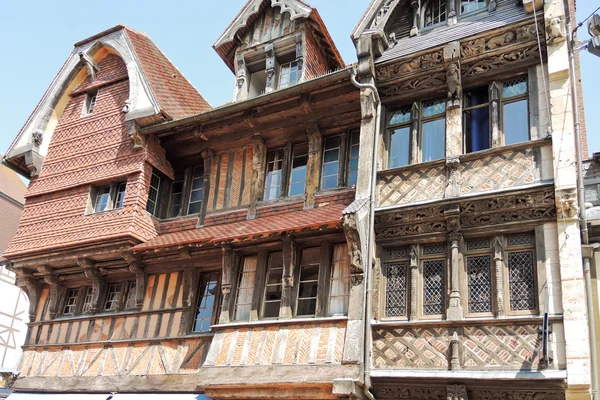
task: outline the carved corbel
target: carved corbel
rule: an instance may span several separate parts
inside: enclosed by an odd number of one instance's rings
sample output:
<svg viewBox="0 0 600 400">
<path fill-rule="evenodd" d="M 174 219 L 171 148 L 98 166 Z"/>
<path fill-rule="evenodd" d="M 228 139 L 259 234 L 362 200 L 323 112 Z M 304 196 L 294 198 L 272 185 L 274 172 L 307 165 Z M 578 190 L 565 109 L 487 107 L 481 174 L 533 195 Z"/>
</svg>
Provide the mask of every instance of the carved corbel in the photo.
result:
<svg viewBox="0 0 600 400">
<path fill-rule="evenodd" d="M 59 279 L 55 274 L 53 268 L 46 266 L 41 266 L 37 268 L 39 273 L 43 274 L 43 279 L 50 289 L 49 312 L 50 319 L 54 319 L 59 313 L 58 307 L 61 299 L 64 293 L 64 287 L 59 283 Z"/>
<path fill-rule="evenodd" d="M 448 232 L 456 232 L 460 231 L 461 227 L 460 212 L 460 205 L 450 205 L 445 208 L 444 212 L 444 216 L 446 223 L 446 228 Z"/>
<path fill-rule="evenodd" d="M 348 252 L 350 259 L 350 272 L 354 282 L 361 283 L 364 275 L 364 269 L 362 259 L 360 236 L 358 230 L 358 222 L 356 213 L 343 214 L 343 228 L 348 248 Z"/>
<path fill-rule="evenodd" d="M 36 318 L 38 302 L 41 291 L 41 287 L 39 282 L 31 273 L 26 273 L 22 270 L 16 270 L 16 285 L 24 291 L 27 296 L 29 300 L 29 321 L 34 322 Z"/>
<path fill-rule="evenodd" d="M 204 134 L 204 129 L 203 125 L 198 125 L 200 126 L 195 127 L 192 134 L 194 138 L 205 141 L 208 141 L 208 137 Z"/>
<path fill-rule="evenodd" d="M 232 280 L 234 272 L 235 254 L 231 246 L 222 246 L 222 271 L 221 290 L 223 298 L 222 305 L 222 310 L 219 322 L 221 324 L 230 322 L 230 311 Z"/>
<path fill-rule="evenodd" d="M 147 140 L 146 136 L 140 133 L 137 125 L 135 121 L 126 121 L 127 133 L 128 137 L 132 143 L 134 149 L 144 149 L 146 146 Z"/>
<path fill-rule="evenodd" d="M 97 313 L 100 309 L 101 294 L 104 292 L 105 282 L 102 274 L 92 261 L 86 258 L 81 258 L 76 261 L 80 267 L 84 269 L 84 273 L 86 277 L 92 282 L 92 298 L 89 313 L 93 314 Z"/>
<path fill-rule="evenodd" d="M 85 66 L 88 73 L 92 78 L 92 82 L 96 80 L 96 74 L 99 70 L 99 67 L 97 63 L 90 57 L 85 53 L 83 52 L 79 52 L 78 54 L 80 59 L 80 63 L 84 65 Z"/>
<path fill-rule="evenodd" d="M 464 385 L 450 385 L 448 386 L 447 387 L 447 400 L 468 400 L 468 396 L 466 386 Z"/>
<path fill-rule="evenodd" d="M 411 0 L 410 4 L 413 14 L 413 25 L 410 32 L 410 37 L 418 35 L 419 30 L 418 28 L 420 16 L 421 4 L 420 0 Z"/>
<path fill-rule="evenodd" d="M 443 57 L 446 64 L 446 80 L 448 88 L 447 95 L 447 108 L 450 109 L 461 107 L 462 93 L 461 73 L 460 60 L 460 43 L 457 41 L 447 43 L 443 50 Z"/>
<path fill-rule="evenodd" d="M 144 270 L 144 266 L 139 256 L 134 255 L 132 252 L 124 252 L 123 257 L 128 264 L 129 271 L 136 275 L 136 309 L 141 310 L 143 306 L 144 301 L 144 297 L 146 289 L 147 275 Z"/>
<path fill-rule="evenodd" d="M 564 189 L 556 191 L 556 201 L 557 215 L 559 219 L 574 219 L 578 217 L 579 211 L 578 203 L 577 194 L 575 189 Z"/>
</svg>

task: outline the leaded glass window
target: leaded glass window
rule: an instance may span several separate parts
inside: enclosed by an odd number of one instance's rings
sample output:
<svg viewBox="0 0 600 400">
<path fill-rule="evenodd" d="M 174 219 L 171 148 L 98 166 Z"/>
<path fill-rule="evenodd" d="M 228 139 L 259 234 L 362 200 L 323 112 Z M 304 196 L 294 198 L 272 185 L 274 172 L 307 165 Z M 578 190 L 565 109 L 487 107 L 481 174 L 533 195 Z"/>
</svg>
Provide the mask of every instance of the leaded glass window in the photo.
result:
<svg viewBox="0 0 600 400">
<path fill-rule="evenodd" d="M 422 295 L 423 301 L 423 315 L 438 315 L 443 314 L 444 310 L 445 298 L 445 260 L 429 260 L 423 262 L 423 291 Z"/>
<path fill-rule="evenodd" d="M 509 251 L 507 259 L 508 269 L 508 282 L 510 302 L 510 311 L 531 311 L 536 309 L 534 265 L 534 255 L 533 250 L 525 250 L 523 251 Z"/>
<path fill-rule="evenodd" d="M 492 297 L 491 274 L 491 255 L 478 255 L 476 256 L 470 256 L 466 257 L 467 269 L 468 299 L 468 309 L 469 313 L 492 313 Z"/>
<path fill-rule="evenodd" d="M 394 263 L 386 264 L 387 275 L 386 286 L 386 305 L 385 309 L 387 317 L 407 317 L 407 294 L 408 272 L 409 266 L 408 262 L 400 262 Z"/>
</svg>

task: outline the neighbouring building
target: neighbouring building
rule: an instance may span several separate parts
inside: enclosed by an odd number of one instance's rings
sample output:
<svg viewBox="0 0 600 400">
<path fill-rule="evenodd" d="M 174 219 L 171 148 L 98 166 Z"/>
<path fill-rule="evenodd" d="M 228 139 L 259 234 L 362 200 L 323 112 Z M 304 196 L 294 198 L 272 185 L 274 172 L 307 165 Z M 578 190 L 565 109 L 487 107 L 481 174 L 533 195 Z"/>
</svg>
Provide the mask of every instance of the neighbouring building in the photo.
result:
<svg viewBox="0 0 600 400">
<path fill-rule="evenodd" d="M 559 1 L 460 0 L 373 0 L 353 32 L 359 63 L 346 66 L 316 9 L 300 0 L 249 0 L 213 46 L 234 76 L 233 102 L 213 109 L 145 35 L 121 25 L 75 44 L 75 48 L 2 161 L 31 178 L 19 230 L 3 256 L 31 301 L 27 336 L 11 399 L 34 399 L 37 393 L 82 399 L 342 399 L 591 399 L 591 361 L 577 195 L 576 157 L 566 35 L 570 12 Z"/>
<path fill-rule="evenodd" d="M 3 263 L 3 250 L 7 248 L 11 239 L 16 233 L 19 225 L 19 221 L 25 201 L 24 196 L 27 188 L 17 173 L 0 164 L 0 290 L 2 302 L 2 308 L 0 308 L 0 398 L 7 398 L 9 392 L 6 388 L 17 366 L 21 352 L 20 346 L 24 342 L 27 329 L 27 311 L 29 304 L 26 296 L 15 284 L 15 276 L 13 272 L 8 270 Z"/>
</svg>

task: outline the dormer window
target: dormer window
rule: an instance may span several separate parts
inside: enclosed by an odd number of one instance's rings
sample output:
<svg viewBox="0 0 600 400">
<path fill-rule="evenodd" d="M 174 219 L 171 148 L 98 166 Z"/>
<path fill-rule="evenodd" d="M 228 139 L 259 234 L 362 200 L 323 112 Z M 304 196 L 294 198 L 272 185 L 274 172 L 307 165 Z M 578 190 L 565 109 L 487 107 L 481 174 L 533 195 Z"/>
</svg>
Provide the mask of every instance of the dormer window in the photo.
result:
<svg viewBox="0 0 600 400">
<path fill-rule="evenodd" d="M 96 104 L 97 98 L 97 90 L 92 90 L 94 91 L 89 91 L 87 92 L 85 101 L 84 106 L 84 110 L 83 114 L 86 115 L 92 114 L 94 110 Z"/>
<path fill-rule="evenodd" d="M 425 10 L 425 14 L 424 25 L 426 27 L 438 24 L 447 21 L 446 0 L 431 0 L 426 6 Z"/>
<path fill-rule="evenodd" d="M 486 0 L 461 0 L 460 3 L 460 12 L 461 14 L 465 14 L 474 11 L 487 7 Z"/>
<path fill-rule="evenodd" d="M 299 64 L 296 60 L 282 65 L 280 70 L 280 74 L 279 87 L 281 89 L 294 85 L 299 82 L 300 74 Z"/>
</svg>

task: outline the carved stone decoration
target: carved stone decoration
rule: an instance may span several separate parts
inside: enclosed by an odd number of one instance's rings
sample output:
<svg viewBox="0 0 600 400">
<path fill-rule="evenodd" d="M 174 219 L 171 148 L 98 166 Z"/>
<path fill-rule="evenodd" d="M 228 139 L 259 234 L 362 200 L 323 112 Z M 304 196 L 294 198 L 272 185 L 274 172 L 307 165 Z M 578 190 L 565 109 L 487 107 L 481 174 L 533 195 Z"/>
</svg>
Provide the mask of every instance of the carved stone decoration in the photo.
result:
<svg viewBox="0 0 600 400">
<path fill-rule="evenodd" d="M 29 316 L 29 321 L 34 322 L 36 318 L 37 308 L 41 291 L 40 285 L 37 279 L 30 273 L 26 273 L 22 270 L 16 270 L 16 285 L 24 291 L 28 298 L 29 302 L 29 308 L 28 312 Z"/>
<path fill-rule="evenodd" d="M 433 72 L 435 73 L 428 74 L 414 78 L 390 85 L 383 86 L 380 90 L 381 98 L 388 98 L 402 94 L 406 94 L 407 91 L 424 90 L 441 86 L 445 83 L 446 75 L 444 72 Z"/>
<path fill-rule="evenodd" d="M 461 304 L 461 299 L 459 275 L 460 268 L 459 251 L 459 244 L 462 239 L 462 235 L 459 233 L 453 233 L 449 235 L 451 251 L 451 284 L 448 308 L 446 314 L 446 318 L 449 320 L 459 320 L 463 318 L 463 310 Z"/>
<path fill-rule="evenodd" d="M 447 386 L 447 400 L 468 400 L 467 390 L 465 385 L 451 385 Z"/>
<path fill-rule="evenodd" d="M 546 38 L 547 42 L 552 44 L 560 42 L 565 40 L 567 35 L 566 34 L 564 26 L 564 22 L 561 17 L 556 17 L 549 20 L 546 24 Z"/>
<path fill-rule="evenodd" d="M 493 51 L 498 50 L 509 45 L 530 42 L 537 44 L 535 23 L 529 23 L 529 24 L 510 29 L 500 33 L 497 33 L 492 36 L 481 38 L 483 37 L 462 41 L 460 48 L 460 54 L 462 59 L 479 56 L 488 51 Z M 541 23 L 539 29 L 542 30 Z"/>
<path fill-rule="evenodd" d="M 417 35 L 419 31 L 418 27 L 420 18 L 421 3 L 420 0 L 411 0 L 410 4 L 413 14 L 413 25 L 410 31 L 409 37 L 410 36 L 415 36 Z"/>
<path fill-rule="evenodd" d="M 393 32 L 388 35 L 389 48 L 391 49 L 397 45 L 398 41 L 397 37 L 395 32 Z"/>
<path fill-rule="evenodd" d="M 96 74 L 99 70 L 99 67 L 97 63 L 87 54 L 83 52 L 79 52 L 78 55 L 80 59 L 80 64 L 84 65 L 87 71 L 89 76 L 91 76 L 92 81 L 96 81 Z"/>
<path fill-rule="evenodd" d="M 100 304 L 101 296 L 104 291 L 105 283 L 104 279 L 101 273 L 89 259 L 82 258 L 77 260 L 78 265 L 84 269 L 84 274 L 86 278 L 92 281 L 92 297 L 91 304 L 89 312 L 91 314 L 96 314 L 100 309 Z"/>
<path fill-rule="evenodd" d="M 526 390 L 519 391 L 513 390 L 505 390 L 491 389 L 489 390 L 481 389 L 469 390 L 470 400 L 549 400 L 563 400 L 566 398 L 564 391 Z"/>
<path fill-rule="evenodd" d="M 370 29 L 383 28 L 395 6 L 396 6 L 399 0 L 384 0 L 382 4 L 376 14 L 370 26 Z"/>
<path fill-rule="evenodd" d="M 350 258 L 350 268 L 351 274 L 363 274 L 364 272 L 362 262 L 360 236 L 358 230 L 357 217 L 356 213 L 343 214 L 343 227 L 348 247 L 348 250 Z"/>
<path fill-rule="evenodd" d="M 460 161 L 459 157 L 452 157 L 446 159 L 446 168 L 447 180 L 445 194 L 445 198 L 450 198 L 459 197 L 461 192 L 460 181 L 460 173 L 459 171 Z"/>
<path fill-rule="evenodd" d="M 402 399 L 411 400 L 415 399 L 424 400 L 447 400 L 446 395 L 446 391 L 441 389 L 406 388 L 404 387 L 392 387 L 387 386 L 383 387 L 379 387 L 374 390 L 377 398 L 388 399 Z"/>
<path fill-rule="evenodd" d="M 503 276 L 504 262 L 504 250 L 503 241 L 501 236 L 495 236 L 494 239 L 494 251 L 495 273 L 496 283 L 495 287 L 497 316 L 501 317 L 505 315 L 504 302 Z"/>
<path fill-rule="evenodd" d="M 147 139 L 145 135 L 143 135 L 139 132 L 137 124 L 133 121 L 127 121 L 126 124 L 128 137 L 131 141 L 134 149 L 143 149 L 146 147 Z"/>
<path fill-rule="evenodd" d="M 447 102 L 448 100 L 447 108 L 451 109 L 460 107 L 462 98 L 462 94 L 461 71 L 459 59 L 460 55 L 460 44 L 456 40 L 455 42 L 451 42 L 444 47 L 443 52 L 444 61 L 446 62 L 446 81 L 448 89 L 447 94 Z"/>
<path fill-rule="evenodd" d="M 557 215 L 559 219 L 568 219 L 577 218 L 579 213 L 578 201 L 577 194 L 575 189 L 565 189 L 561 190 L 557 190 L 556 204 L 557 210 Z"/>
<path fill-rule="evenodd" d="M 444 218 L 446 222 L 447 231 L 449 232 L 456 233 L 460 230 L 461 226 L 460 215 L 460 205 L 450 205 L 445 207 L 444 212 Z"/>
<path fill-rule="evenodd" d="M 379 82 L 387 81 L 395 79 L 401 79 L 406 75 L 420 73 L 432 69 L 440 67 L 440 63 L 442 59 L 442 50 L 438 50 L 419 56 L 409 60 L 376 68 L 376 77 Z"/>
<path fill-rule="evenodd" d="M 409 321 L 418 321 L 418 308 L 417 304 L 418 292 L 417 284 L 419 277 L 419 267 L 418 248 L 416 245 L 412 245 L 410 251 L 410 275 L 411 273 L 410 281 L 410 300 L 411 298 Z"/>
<path fill-rule="evenodd" d="M 32 133 L 31 141 L 32 143 L 33 144 L 38 147 L 41 146 L 43 139 L 44 132 L 42 130 L 38 129 Z"/>
<path fill-rule="evenodd" d="M 43 274 L 43 278 L 46 284 L 49 285 L 50 292 L 49 299 L 49 305 L 48 309 L 50 318 L 53 319 L 57 316 L 59 311 L 58 309 L 61 298 L 62 299 L 65 288 L 59 283 L 58 277 L 54 274 L 54 270 L 47 266 L 39 266 L 37 271 Z"/>
<path fill-rule="evenodd" d="M 460 342 L 459 337 L 457 332 L 455 331 L 452 336 L 450 343 L 450 348 L 451 352 L 450 357 L 450 368 L 452 371 L 456 371 L 460 370 L 460 361 L 459 350 Z"/>
<path fill-rule="evenodd" d="M 488 12 L 492 12 L 496 10 L 497 6 L 496 0 L 490 0 L 489 4 L 488 5 Z"/>
</svg>

